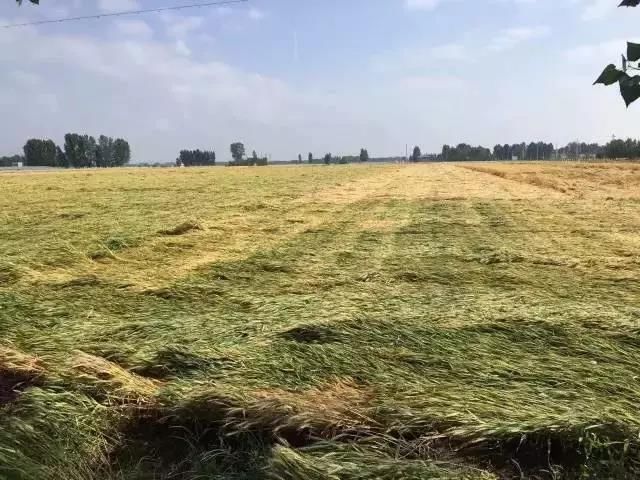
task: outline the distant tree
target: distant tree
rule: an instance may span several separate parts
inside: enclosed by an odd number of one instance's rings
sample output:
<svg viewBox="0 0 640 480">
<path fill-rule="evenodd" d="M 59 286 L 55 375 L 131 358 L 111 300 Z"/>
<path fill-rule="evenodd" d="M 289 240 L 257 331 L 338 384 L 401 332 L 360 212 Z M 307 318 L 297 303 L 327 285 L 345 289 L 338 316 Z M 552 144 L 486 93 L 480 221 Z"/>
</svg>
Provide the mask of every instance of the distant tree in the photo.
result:
<svg viewBox="0 0 640 480">
<path fill-rule="evenodd" d="M 23 147 L 25 164 L 29 166 L 50 166 L 52 167 L 56 165 L 56 144 L 51 140 L 29 139 Z"/>
<path fill-rule="evenodd" d="M 84 168 L 95 167 L 97 163 L 97 155 L 98 147 L 94 137 L 86 135 L 72 134 L 70 133 L 65 135 L 65 147 L 64 152 L 69 166 L 76 168 Z"/>
<path fill-rule="evenodd" d="M 613 139 L 604 146 L 599 153 L 599 156 L 613 159 L 624 158 L 640 158 L 640 141 L 633 139 L 621 140 L 623 139 Z"/>
<path fill-rule="evenodd" d="M 258 155 L 257 154 L 255 150 L 253 150 L 252 153 L 252 155 L 248 163 L 251 167 L 252 166 L 258 165 L 259 161 Z"/>
<path fill-rule="evenodd" d="M 113 162 L 115 166 L 121 166 L 125 165 L 129 163 L 131 159 L 131 152 L 129 143 L 123 139 L 119 138 L 114 141 L 113 146 Z"/>
<path fill-rule="evenodd" d="M 56 146 L 56 157 L 55 164 L 56 166 L 61 168 L 65 168 L 69 167 L 68 161 L 64 152 L 59 146 Z"/>
<path fill-rule="evenodd" d="M 298 164 L 301 164 L 302 162 L 302 155 L 300 154 L 298 154 Z"/>
<path fill-rule="evenodd" d="M 10 167 L 17 164 L 21 162 L 24 164 L 24 157 L 20 155 L 15 155 L 11 156 L 1 156 L 0 159 L 0 167 Z"/>
<path fill-rule="evenodd" d="M 308 162 L 309 164 L 313 163 L 313 155 L 310 151 L 308 154 Z"/>
<path fill-rule="evenodd" d="M 332 159 L 332 155 L 330 153 L 326 153 L 324 157 L 324 163 L 325 165 L 329 165 L 330 164 Z"/>
<path fill-rule="evenodd" d="M 96 160 L 96 166 L 105 168 L 115 166 L 115 160 L 114 151 L 115 151 L 113 138 L 102 135 L 100 135 L 97 145 Z"/>
<path fill-rule="evenodd" d="M 202 151 L 198 149 L 194 150 L 181 150 L 179 156 L 176 160 L 176 165 L 188 167 L 195 166 L 208 166 L 215 165 L 216 156 L 214 151 Z"/>
<path fill-rule="evenodd" d="M 369 155 L 367 149 L 362 148 L 360 152 L 360 154 L 359 158 L 360 162 L 367 162 L 369 159 Z"/>
<path fill-rule="evenodd" d="M 443 161 L 448 161 L 452 159 L 450 159 L 451 153 L 451 148 L 450 146 L 445 144 L 444 146 L 443 144 L 441 155 Z"/>
<path fill-rule="evenodd" d="M 237 163 L 240 163 L 243 159 L 245 155 L 245 149 L 244 144 L 240 142 L 236 142 L 231 144 L 230 149 L 233 160 Z"/>
<path fill-rule="evenodd" d="M 65 136 L 64 151 L 67 162 L 70 167 L 76 168 L 80 168 L 80 160 L 82 153 L 80 150 L 80 144 L 79 139 L 80 135 L 73 133 L 66 133 Z"/>
<path fill-rule="evenodd" d="M 474 147 L 465 143 L 461 143 L 455 147 L 451 147 L 447 145 L 443 146 L 442 154 L 441 155 L 443 160 L 452 161 L 467 161 L 471 160 L 478 161 L 485 161 L 493 158 L 492 152 L 490 149 L 480 146 Z M 496 150 L 504 155 L 504 148 Z"/>
<path fill-rule="evenodd" d="M 528 160 L 536 160 L 537 158 L 537 144 L 532 142 L 527 145 L 527 147 L 525 151 L 525 159 Z"/>
<path fill-rule="evenodd" d="M 414 162 L 418 162 L 420 159 L 422 155 L 421 150 L 418 146 L 415 146 L 413 150 L 413 152 L 410 158 L 411 161 Z"/>
<path fill-rule="evenodd" d="M 97 162 L 98 146 L 94 136 L 85 136 L 87 143 L 86 151 L 87 159 L 87 167 L 97 167 Z"/>
</svg>

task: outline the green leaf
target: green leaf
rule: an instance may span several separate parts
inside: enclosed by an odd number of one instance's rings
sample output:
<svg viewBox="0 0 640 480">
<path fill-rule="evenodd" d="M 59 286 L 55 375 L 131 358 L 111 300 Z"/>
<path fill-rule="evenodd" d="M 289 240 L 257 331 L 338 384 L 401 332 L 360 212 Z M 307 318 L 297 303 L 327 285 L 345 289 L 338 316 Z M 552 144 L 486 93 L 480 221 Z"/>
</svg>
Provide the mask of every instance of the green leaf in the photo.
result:
<svg viewBox="0 0 640 480">
<path fill-rule="evenodd" d="M 635 7 L 639 5 L 640 4 L 640 0 L 623 0 L 619 5 L 619 7 L 625 6 L 626 7 Z"/>
<path fill-rule="evenodd" d="M 599 84 L 610 85 L 620 80 L 626 74 L 622 71 L 618 70 L 614 64 L 609 64 L 604 70 L 598 78 L 593 84 Z"/>
<path fill-rule="evenodd" d="M 627 59 L 630 61 L 634 62 L 640 60 L 640 44 L 637 43 L 627 42 Z"/>
<path fill-rule="evenodd" d="M 630 76 L 626 75 L 619 81 L 620 91 L 622 96 L 625 102 L 627 107 L 636 100 L 640 97 L 640 76 L 628 77 Z"/>
</svg>

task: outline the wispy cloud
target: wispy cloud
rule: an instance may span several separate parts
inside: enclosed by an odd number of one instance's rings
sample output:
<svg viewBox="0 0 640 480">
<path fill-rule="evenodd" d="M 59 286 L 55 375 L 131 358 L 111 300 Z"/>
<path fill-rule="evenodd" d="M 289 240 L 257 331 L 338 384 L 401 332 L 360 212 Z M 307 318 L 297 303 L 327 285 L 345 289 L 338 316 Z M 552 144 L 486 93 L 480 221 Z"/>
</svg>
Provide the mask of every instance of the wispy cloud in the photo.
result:
<svg viewBox="0 0 640 480">
<path fill-rule="evenodd" d="M 431 10 L 438 6 L 444 0 L 405 0 L 405 4 L 408 9 L 413 10 Z"/>
<path fill-rule="evenodd" d="M 131 37 L 150 38 L 153 34 L 153 30 L 145 21 L 137 19 L 122 19 L 114 22 L 114 27 L 116 34 Z"/>
<path fill-rule="evenodd" d="M 615 6 L 610 0 L 591 0 L 586 6 L 582 13 L 581 18 L 583 20 L 588 21 L 600 19 L 604 17 L 613 11 Z"/>
<path fill-rule="evenodd" d="M 431 68 L 435 60 L 446 61 L 452 61 L 464 59 L 466 55 L 466 49 L 463 44 L 453 43 L 421 48 L 405 49 L 398 51 L 387 52 L 376 56 L 372 59 L 372 68 L 379 73 L 394 71 L 417 71 Z"/>
<path fill-rule="evenodd" d="M 249 9 L 248 14 L 249 18 L 253 20 L 259 20 L 263 19 L 265 15 L 263 11 L 257 8 L 253 7 Z"/>
<path fill-rule="evenodd" d="M 122 11 L 135 10 L 140 8 L 140 4 L 135 0 L 98 0 L 98 6 L 99 10 L 106 13 Z"/>
<path fill-rule="evenodd" d="M 503 51 L 511 49 L 524 42 L 534 39 L 544 37 L 550 33 L 550 28 L 546 26 L 525 26 L 506 29 L 501 32 L 491 40 L 487 48 L 492 51 Z"/>
<path fill-rule="evenodd" d="M 466 85 L 464 80 L 456 76 L 448 75 L 417 75 L 415 76 L 407 76 L 400 79 L 400 86 L 403 88 L 413 90 L 424 90 L 428 91 L 437 90 L 458 90 L 465 87 Z"/>
</svg>

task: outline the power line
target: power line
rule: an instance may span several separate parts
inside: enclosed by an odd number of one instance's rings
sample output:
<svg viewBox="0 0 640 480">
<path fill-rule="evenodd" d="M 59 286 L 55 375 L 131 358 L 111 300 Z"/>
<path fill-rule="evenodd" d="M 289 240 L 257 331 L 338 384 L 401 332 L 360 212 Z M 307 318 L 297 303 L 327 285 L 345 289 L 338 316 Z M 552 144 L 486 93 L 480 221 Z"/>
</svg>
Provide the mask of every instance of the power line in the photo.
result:
<svg viewBox="0 0 640 480">
<path fill-rule="evenodd" d="M 250 0 L 220 0 L 211 2 L 175 6 L 149 9 L 135 10 L 90 15 L 43 20 L 24 23 L 0 25 L 0 27 L 5 29 L 37 25 L 75 21 L 94 19 L 100 19 L 106 17 L 112 17 L 160 12 L 165 11 L 188 9 L 223 5 L 245 3 Z"/>
</svg>

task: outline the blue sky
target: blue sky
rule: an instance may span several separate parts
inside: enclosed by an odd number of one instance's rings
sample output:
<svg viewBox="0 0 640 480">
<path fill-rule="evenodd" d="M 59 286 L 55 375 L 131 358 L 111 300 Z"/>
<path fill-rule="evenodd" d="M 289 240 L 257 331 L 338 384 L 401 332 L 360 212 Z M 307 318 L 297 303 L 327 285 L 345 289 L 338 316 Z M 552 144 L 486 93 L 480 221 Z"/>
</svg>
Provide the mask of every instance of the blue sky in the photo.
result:
<svg viewBox="0 0 640 480">
<path fill-rule="evenodd" d="M 61 143 L 65 131 L 121 136 L 130 140 L 136 161 L 172 161 L 181 148 L 214 148 L 221 160 L 229 157 L 229 144 L 237 140 L 275 159 L 289 159 L 311 151 L 318 157 L 325 153 L 352 154 L 364 146 L 375 156 L 400 155 L 406 143 L 420 145 L 424 151 L 438 151 L 443 143 L 467 143 L 490 145 L 540 139 L 560 144 L 575 140 L 603 142 L 616 136 L 639 136 L 640 105 L 626 109 L 615 88 L 590 86 L 605 65 L 618 59 L 627 39 L 636 39 L 640 9 L 617 9 L 615 0 L 285 0 L 252 0 L 240 5 L 0 30 L 0 108 L 6 118 L 0 131 L 0 155 L 18 152 L 27 137 L 48 137 Z M 193 3 L 187 0 L 42 0 L 40 8 L 5 0 L 0 8 L 0 24 L 85 14 Z"/>
</svg>

